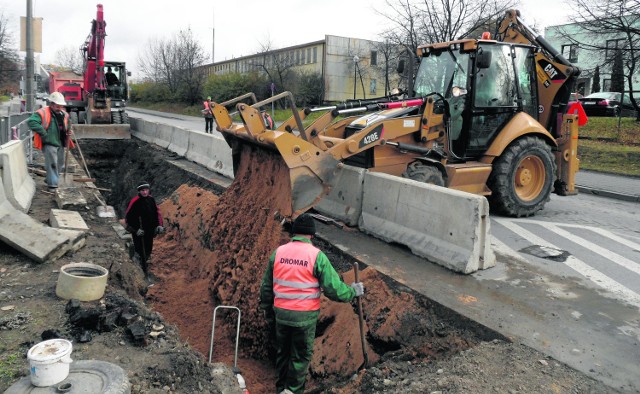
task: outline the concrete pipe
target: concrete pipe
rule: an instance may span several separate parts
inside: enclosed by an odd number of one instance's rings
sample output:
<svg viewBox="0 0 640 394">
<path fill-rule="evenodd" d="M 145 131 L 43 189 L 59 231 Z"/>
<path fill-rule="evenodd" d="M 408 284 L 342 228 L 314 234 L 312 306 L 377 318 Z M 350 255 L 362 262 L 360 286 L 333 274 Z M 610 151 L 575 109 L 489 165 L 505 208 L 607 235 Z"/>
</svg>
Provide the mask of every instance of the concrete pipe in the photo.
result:
<svg viewBox="0 0 640 394">
<path fill-rule="evenodd" d="M 66 299 L 76 299 L 80 301 L 92 301 L 100 299 L 104 294 L 107 282 L 108 270 L 98 265 L 87 263 L 71 263 L 61 267 L 56 288 L 56 295 L 61 298 Z"/>
</svg>

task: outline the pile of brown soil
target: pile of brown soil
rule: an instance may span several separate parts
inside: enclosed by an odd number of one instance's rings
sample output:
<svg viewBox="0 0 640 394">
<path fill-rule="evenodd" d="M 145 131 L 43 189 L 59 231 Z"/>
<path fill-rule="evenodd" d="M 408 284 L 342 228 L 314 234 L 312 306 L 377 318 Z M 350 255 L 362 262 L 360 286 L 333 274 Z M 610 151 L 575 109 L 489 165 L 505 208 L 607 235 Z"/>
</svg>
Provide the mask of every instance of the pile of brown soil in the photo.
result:
<svg viewBox="0 0 640 394">
<path fill-rule="evenodd" d="M 165 318 L 178 326 L 182 337 L 203 354 L 209 354 L 212 311 L 216 305 L 237 306 L 242 312 L 240 339 L 241 360 L 239 366 L 248 382 L 253 384 L 253 391 L 269 391 L 274 381 L 274 371 L 266 360 L 269 348 L 266 323 L 258 306 L 261 279 L 269 257 L 275 248 L 287 241 L 288 237 L 281 224 L 281 214 L 290 207 L 288 170 L 280 158 L 259 149 L 245 148 L 242 154 L 241 166 L 231 187 L 219 197 L 201 188 L 185 185 L 178 188 L 161 206 L 167 225 L 167 233 L 157 241 L 150 271 L 160 280 L 147 294 L 153 305 Z M 413 344 L 414 324 L 427 318 L 427 327 L 435 327 L 433 321 L 437 320 L 433 314 L 417 312 L 424 309 L 412 294 L 393 290 L 375 270 L 364 269 L 361 276 L 368 289 L 364 300 L 368 337 L 375 346 L 369 350 L 369 359 L 372 364 L 384 353 L 408 345 L 414 347 L 413 354 L 428 357 L 468 348 L 472 344 L 450 329 L 422 336 L 419 343 Z M 352 375 L 364 361 L 358 327 L 358 317 L 354 305 L 335 303 L 324 298 L 317 333 L 315 351 L 310 372 L 312 376 L 321 379 L 331 376 L 346 378 Z M 236 315 L 231 315 L 217 322 L 213 359 L 233 362 Z M 344 273 L 344 281 L 353 282 L 353 271 Z"/>
</svg>

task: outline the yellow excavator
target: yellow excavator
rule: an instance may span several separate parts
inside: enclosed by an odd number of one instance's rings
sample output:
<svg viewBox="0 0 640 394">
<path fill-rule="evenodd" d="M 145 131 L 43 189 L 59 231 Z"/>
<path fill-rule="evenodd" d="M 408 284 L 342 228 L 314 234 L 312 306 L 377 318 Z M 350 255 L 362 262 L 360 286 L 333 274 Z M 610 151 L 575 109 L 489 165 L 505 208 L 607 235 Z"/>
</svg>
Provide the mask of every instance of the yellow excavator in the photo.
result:
<svg viewBox="0 0 640 394">
<path fill-rule="evenodd" d="M 335 106 L 298 110 L 291 94 L 287 92 L 254 104 L 239 103 L 240 98 L 213 106 L 218 129 L 232 148 L 235 164 L 243 145 L 250 144 L 277 152 L 289 168 L 291 183 L 292 213 L 294 217 L 314 206 L 336 183 L 345 164 L 468 192 L 488 196 L 493 212 L 516 217 L 529 216 L 542 209 L 553 191 L 560 195 L 576 194 L 574 180 L 579 164 L 577 157 L 578 122 L 576 115 L 566 113 L 570 94 L 580 70 L 568 61 L 544 39 L 524 24 L 518 11 L 510 9 L 498 23 L 494 40 L 486 32 L 481 39 L 464 39 L 420 46 L 417 51 L 420 62 L 412 92 L 403 99 L 396 97 L 343 103 Z M 260 111 L 261 106 L 286 98 L 294 115 L 274 129 L 267 128 Z M 234 123 L 226 107 L 235 104 L 243 123 Z M 302 121 L 315 110 L 325 112 L 305 127 Z M 359 112 L 372 112 L 365 115 L 349 116 Z"/>
</svg>

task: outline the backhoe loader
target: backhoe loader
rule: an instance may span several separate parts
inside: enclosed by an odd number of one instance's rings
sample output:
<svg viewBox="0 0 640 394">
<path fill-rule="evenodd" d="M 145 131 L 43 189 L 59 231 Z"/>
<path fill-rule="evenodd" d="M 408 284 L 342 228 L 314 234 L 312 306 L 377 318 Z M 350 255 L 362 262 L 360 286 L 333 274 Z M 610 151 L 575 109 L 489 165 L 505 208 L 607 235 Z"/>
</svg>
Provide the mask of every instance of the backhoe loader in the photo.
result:
<svg viewBox="0 0 640 394">
<path fill-rule="evenodd" d="M 577 148 L 578 116 L 565 113 L 570 93 L 580 72 L 548 43 L 524 24 L 517 10 L 510 10 L 498 23 L 494 40 L 486 32 L 481 39 L 464 39 L 420 46 L 416 51 L 420 61 L 413 89 L 404 100 L 394 97 L 345 103 L 329 107 L 298 110 L 289 92 L 254 104 L 238 103 L 234 100 L 213 106 L 217 127 L 231 147 L 236 161 L 243 146 L 257 146 L 272 150 L 283 159 L 290 171 L 292 202 L 291 213 L 294 217 L 315 205 L 339 179 L 343 163 L 380 172 L 487 196 L 493 212 L 516 217 L 529 216 L 542 209 L 553 191 L 560 195 L 576 194 L 574 180 L 578 169 Z M 290 100 L 293 116 L 273 130 L 266 127 L 260 115 L 260 107 L 282 98 Z M 235 104 L 243 123 L 234 123 L 225 106 Z M 313 111 L 325 111 L 320 117 L 305 127 L 302 121 Z M 354 113 L 376 111 L 365 115 L 349 116 Z"/>
</svg>

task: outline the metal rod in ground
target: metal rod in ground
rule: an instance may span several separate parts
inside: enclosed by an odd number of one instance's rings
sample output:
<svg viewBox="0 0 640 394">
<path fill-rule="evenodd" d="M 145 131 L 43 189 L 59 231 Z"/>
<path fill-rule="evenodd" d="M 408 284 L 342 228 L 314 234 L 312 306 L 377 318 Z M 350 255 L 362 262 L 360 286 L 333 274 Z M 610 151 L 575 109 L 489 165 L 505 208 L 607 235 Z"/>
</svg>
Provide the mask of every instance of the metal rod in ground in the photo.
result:
<svg viewBox="0 0 640 394">
<path fill-rule="evenodd" d="M 362 299 L 361 301 L 362 296 L 357 297 L 358 314 L 359 320 L 359 328 L 362 348 L 364 361 L 362 365 L 358 368 L 358 372 L 364 368 L 368 367 L 368 354 L 366 348 L 366 343 L 364 331 L 364 323 L 362 305 Z M 354 268 L 354 272 L 355 282 L 358 283 L 359 281 L 359 271 L 358 262 L 353 263 Z"/>
</svg>

